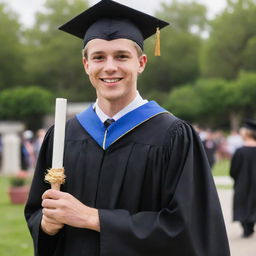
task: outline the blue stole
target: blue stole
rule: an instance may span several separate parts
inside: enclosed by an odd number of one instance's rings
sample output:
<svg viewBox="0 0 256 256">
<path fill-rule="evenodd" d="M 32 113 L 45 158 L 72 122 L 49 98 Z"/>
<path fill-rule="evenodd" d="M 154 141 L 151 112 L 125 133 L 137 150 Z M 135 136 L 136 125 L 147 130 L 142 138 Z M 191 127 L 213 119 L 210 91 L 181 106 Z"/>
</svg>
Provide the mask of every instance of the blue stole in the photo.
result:
<svg viewBox="0 0 256 256">
<path fill-rule="evenodd" d="M 90 135 L 104 150 L 108 148 L 113 143 L 121 138 L 135 128 L 153 117 L 157 115 L 168 111 L 161 107 L 154 101 L 149 101 L 143 105 L 129 112 L 113 123 L 106 129 L 104 125 L 99 118 L 95 112 L 92 105 L 86 110 L 76 115 L 77 119 L 82 126 Z"/>
</svg>

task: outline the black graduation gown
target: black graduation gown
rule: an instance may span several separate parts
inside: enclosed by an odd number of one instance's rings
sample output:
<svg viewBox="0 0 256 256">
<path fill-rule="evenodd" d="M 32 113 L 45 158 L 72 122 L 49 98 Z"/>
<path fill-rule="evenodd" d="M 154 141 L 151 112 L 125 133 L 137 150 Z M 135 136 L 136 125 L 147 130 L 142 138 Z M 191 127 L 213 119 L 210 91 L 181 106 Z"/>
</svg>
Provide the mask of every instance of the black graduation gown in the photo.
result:
<svg viewBox="0 0 256 256">
<path fill-rule="evenodd" d="M 100 225 L 101 233 L 93 231 L 66 226 L 55 236 L 49 236 L 40 231 L 41 211 L 41 195 L 50 186 L 43 181 L 46 169 L 51 167 L 53 132 L 52 127 L 48 132 L 43 143 L 36 168 L 29 198 L 25 209 L 25 213 L 29 228 L 33 238 L 35 249 L 35 255 L 48 256 L 52 255 L 65 256 L 168 256 L 226 256 L 230 254 L 222 213 L 215 187 L 201 142 L 191 126 L 168 113 L 163 113 L 153 117 L 131 130 L 104 150 L 95 141 L 80 124 L 76 118 L 67 121 L 65 142 L 64 163 L 67 180 L 61 189 L 71 194 L 85 204 L 99 209 Z"/>
<path fill-rule="evenodd" d="M 211 169 L 215 163 L 215 154 L 217 149 L 217 145 L 216 144 L 213 140 L 207 139 L 203 141 L 202 142 L 202 143 L 204 147 L 208 160 L 210 167 Z"/>
<path fill-rule="evenodd" d="M 244 146 L 236 150 L 231 162 L 230 174 L 234 180 L 234 189 L 233 212 L 233 217 L 234 221 L 249 222 L 256 222 L 256 147 Z"/>
</svg>

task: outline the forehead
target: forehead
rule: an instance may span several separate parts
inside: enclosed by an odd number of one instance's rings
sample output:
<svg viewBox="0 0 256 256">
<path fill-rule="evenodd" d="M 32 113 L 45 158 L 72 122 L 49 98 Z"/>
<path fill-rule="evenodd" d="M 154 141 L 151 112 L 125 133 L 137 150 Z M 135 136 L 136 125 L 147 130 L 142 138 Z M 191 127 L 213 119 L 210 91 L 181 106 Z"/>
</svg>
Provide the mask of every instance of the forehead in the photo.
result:
<svg viewBox="0 0 256 256">
<path fill-rule="evenodd" d="M 86 47 L 88 54 L 92 54 L 95 52 L 112 52 L 125 51 L 133 53 L 136 53 L 135 44 L 134 42 L 128 39 L 117 39 L 109 41 L 108 40 L 100 39 L 93 39 L 87 43 Z"/>
</svg>

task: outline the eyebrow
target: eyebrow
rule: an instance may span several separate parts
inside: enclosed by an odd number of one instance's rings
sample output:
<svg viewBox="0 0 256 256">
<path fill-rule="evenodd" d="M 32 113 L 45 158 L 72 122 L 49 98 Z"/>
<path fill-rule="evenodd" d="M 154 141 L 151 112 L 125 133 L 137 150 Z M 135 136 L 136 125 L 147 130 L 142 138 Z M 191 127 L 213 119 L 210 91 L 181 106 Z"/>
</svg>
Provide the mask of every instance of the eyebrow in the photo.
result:
<svg viewBox="0 0 256 256">
<path fill-rule="evenodd" d="M 127 50 L 118 50 L 113 52 L 116 54 L 131 54 L 131 52 Z M 106 53 L 103 51 L 94 51 L 96 52 L 92 52 L 91 55 L 104 54 Z"/>
</svg>

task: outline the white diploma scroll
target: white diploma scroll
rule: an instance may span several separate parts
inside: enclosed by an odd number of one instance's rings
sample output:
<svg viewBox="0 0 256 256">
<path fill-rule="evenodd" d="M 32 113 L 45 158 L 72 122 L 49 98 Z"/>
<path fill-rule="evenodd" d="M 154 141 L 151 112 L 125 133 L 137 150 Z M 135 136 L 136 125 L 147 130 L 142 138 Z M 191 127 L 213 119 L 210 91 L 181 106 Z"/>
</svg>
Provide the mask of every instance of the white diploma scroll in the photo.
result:
<svg viewBox="0 0 256 256">
<path fill-rule="evenodd" d="M 63 168 L 63 162 L 64 146 L 65 134 L 66 116 L 67 100 L 63 98 L 58 98 L 56 99 L 55 112 L 55 119 L 54 134 L 53 149 L 52 164 L 52 168 L 55 169 Z"/>
<path fill-rule="evenodd" d="M 56 98 L 55 115 L 54 138 L 53 144 L 52 167 L 51 169 L 47 170 L 47 174 L 45 176 L 45 181 L 51 184 L 51 188 L 56 190 L 60 190 L 61 184 L 65 183 L 65 177 L 63 163 L 64 146 L 65 136 L 66 114 L 66 112 L 67 100 L 62 98 Z"/>
</svg>

